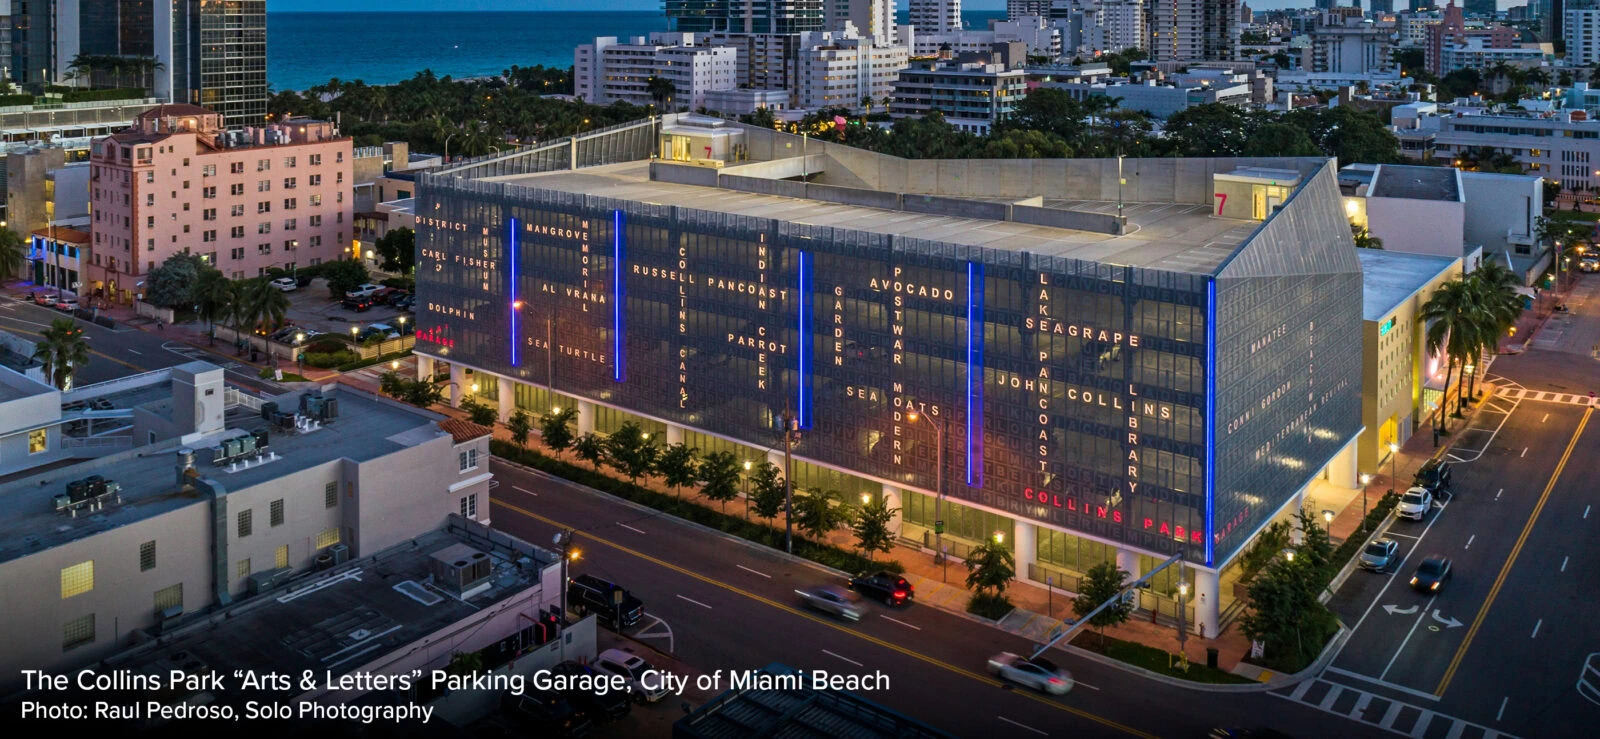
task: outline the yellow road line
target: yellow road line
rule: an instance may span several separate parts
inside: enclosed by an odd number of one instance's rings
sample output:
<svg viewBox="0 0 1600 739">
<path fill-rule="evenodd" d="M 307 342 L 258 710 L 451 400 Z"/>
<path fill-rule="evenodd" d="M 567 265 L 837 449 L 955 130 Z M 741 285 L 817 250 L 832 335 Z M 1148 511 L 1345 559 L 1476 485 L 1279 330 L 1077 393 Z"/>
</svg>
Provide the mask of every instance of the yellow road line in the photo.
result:
<svg viewBox="0 0 1600 739">
<path fill-rule="evenodd" d="M 1593 407 L 1587 409 L 1535 507 L 1498 575 L 1487 598 L 1476 615 L 1463 642 L 1456 652 L 1434 694 L 1442 698 L 1459 666 L 1480 628 L 1527 540 L 1593 412 Z"/>
<path fill-rule="evenodd" d="M 737 594 L 771 607 L 814 622 L 960 675 L 994 687 L 1003 687 L 1002 683 L 984 674 L 970 671 L 913 651 L 905 647 L 853 630 L 785 604 L 755 594 L 597 536 L 579 531 L 578 535 L 595 542 L 703 582 Z M 1013 691 L 1015 694 L 1096 722 L 1110 728 L 1145 739 L 1156 739 L 1155 736 L 1086 711 L 1027 692 Z M 501 500 L 491 498 L 491 503 L 538 521 L 564 529 L 571 527 Z"/>
</svg>

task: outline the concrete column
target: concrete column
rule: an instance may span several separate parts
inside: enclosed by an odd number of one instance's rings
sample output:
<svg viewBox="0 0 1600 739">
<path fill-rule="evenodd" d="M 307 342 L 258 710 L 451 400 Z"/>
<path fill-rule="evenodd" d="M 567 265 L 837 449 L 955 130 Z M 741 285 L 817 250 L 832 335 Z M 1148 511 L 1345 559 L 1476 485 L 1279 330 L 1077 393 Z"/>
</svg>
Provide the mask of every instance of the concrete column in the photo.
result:
<svg viewBox="0 0 1600 739">
<path fill-rule="evenodd" d="M 1299 523 L 1298 514 L 1304 509 L 1309 485 L 1307 485 L 1296 492 L 1291 501 L 1289 511 L 1291 527 L 1290 533 L 1291 537 L 1291 544 L 1298 546 L 1303 542 L 1303 531 Z"/>
<path fill-rule="evenodd" d="M 665 443 L 669 446 L 683 443 L 685 428 L 674 424 L 668 424 L 665 437 Z"/>
<path fill-rule="evenodd" d="M 434 372 L 434 358 L 420 353 L 415 355 L 417 361 L 416 370 L 416 379 L 421 380 L 431 380 Z"/>
<path fill-rule="evenodd" d="M 595 428 L 595 408 L 592 402 L 581 400 L 577 400 L 578 413 L 577 422 L 577 435 L 581 436 L 588 433 L 592 433 Z"/>
<path fill-rule="evenodd" d="M 1328 467 L 1329 481 L 1333 486 L 1349 489 L 1355 489 L 1359 487 L 1357 443 L 1351 442 L 1330 461 Z"/>
<path fill-rule="evenodd" d="M 498 418 L 501 423 L 505 423 L 515 410 L 515 403 L 514 382 L 509 377 L 497 376 Z"/>
<path fill-rule="evenodd" d="M 902 511 L 904 500 L 900 489 L 885 483 L 882 487 L 882 498 L 886 505 L 892 513 L 890 524 L 890 529 L 898 536 L 903 522 Z"/>
<path fill-rule="evenodd" d="M 450 405 L 458 409 L 468 389 L 465 385 L 465 369 L 459 365 L 452 364 L 450 368 Z"/>
<path fill-rule="evenodd" d="M 1130 582 L 1137 579 L 1142 575 L 1140 555 L 1137 551 L 1119 548 L 1116 553 L 1116 564 L 1118 568 L 1128 573 Z"/>
<path fill-rule="evenodd" d="M 1013 546 L 1016 576 L 1020 580 L 1029 580 L 1030 570 L 1037 560 L 1037 526 L 1032 523 L 1014 519 L 1013 534 L 1014 539 Z"/>
<path fill-rule="evenodd" d="M 1195 585 L 1195 629 L 1205 638 L 1215 638 L 1219 632 L 1218 626 L 1220 622 L 1220 592 L 1219 575 L 1216 571 L 1199 568 L 1192 568 Z"/>
</svg>

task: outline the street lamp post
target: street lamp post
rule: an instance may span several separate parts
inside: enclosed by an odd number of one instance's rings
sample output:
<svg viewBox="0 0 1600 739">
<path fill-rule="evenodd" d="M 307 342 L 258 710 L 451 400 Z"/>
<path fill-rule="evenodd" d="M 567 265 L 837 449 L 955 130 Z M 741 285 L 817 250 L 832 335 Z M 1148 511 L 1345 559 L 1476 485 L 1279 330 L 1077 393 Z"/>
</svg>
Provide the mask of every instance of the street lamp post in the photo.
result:
<svg viewBox="0 0 1600 739">
<path fill-rule="evenodd" d="M 1393 495 L 1398 482 L 1397 467 L 1399 444 L 1392 441 L 1389 445 L 1389 450 L 1391 453 L 1391 484 L 1388 493 Z"/>
<path fill-rule="evenodd" d="M 1180 580 L 1177 614 L 1177 639 L 1181 655 L 1187 640 L 1186 605 L 1188 590 L 1188 582 Z M 1181 568 L 1178 576 L 1184 576 Z"/>
<path fill-rule="evenodd" d="M 1360 482 L 1362 486 L 1362 496 L 1363 502 L 1362 517 L 1363 525 L 1365 525 L 1368 510 L 1367 489 L 1372 477 L 1370 474 L 1362 474 L 1360 477 Z"/>
<path fill-rule="evenodd" d="M 793 490 L 792 471 L 792 447 L 797 435 L 795 427 L 796 421 L 786 401 L 782 417 L 783 427 L 783 440 L 785 452 L 784 486 L 785 496 L 785 545 L 787 553 L 793 554 L 792 539 L 793 522 L 792 517 L 792 494 Z"/>
<path fill-rule="evenodd" d="M 929 416 L 929 420 L 936 433 L 936 504 L 935 511 L 936 561 L 942 564 L 943 572 L 943 581 L 948 583 L 948 559 L 942 545 L 942 535 L 944 528 L 944 522 L 942 518 L 942 502 L 944 495 L 944 476 L 945 428 L 944 421 L 934 416 Z M 911 409 L 907 414 L 907 419 L 912 423 L 916 423 L 922 415 Z"/>
<path fill-rule="evenodd" d="M 458 130 L 457 132 L 453 132 L 447 136 L 444 146 L 444 163 L 448 164 L 450 160 L 448 154 L 450 141 L 454 136 L 460 133 Z"/>
</svg>

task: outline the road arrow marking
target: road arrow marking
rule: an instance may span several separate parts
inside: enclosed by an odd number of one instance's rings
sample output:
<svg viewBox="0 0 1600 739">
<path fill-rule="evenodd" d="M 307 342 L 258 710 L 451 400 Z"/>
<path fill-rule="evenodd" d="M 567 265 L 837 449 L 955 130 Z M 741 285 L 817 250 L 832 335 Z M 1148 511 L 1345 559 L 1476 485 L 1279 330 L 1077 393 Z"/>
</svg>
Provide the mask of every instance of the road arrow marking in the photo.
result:
<svg viewBox="0 0 1600 739">
<path fill-rule="evenodd" d="M 1462 626 L 1463 624 L 1453 618 L 1446 619 L 1446 618 L 1440 616 L 1439 612 L 1436 608 L 1432 613 L 1433 619 L 1444 625 L 1447 628 L 1454 628 Z"/>
<path fill-rule="evenodd" d="M 1391 615 L 1410 615 L 1416 613 L 1419 607 L 1414 605 L 1408 609 L 1402 609 L 1393 605 L 1383 605 L 1383 609 Z"/>
</svg>

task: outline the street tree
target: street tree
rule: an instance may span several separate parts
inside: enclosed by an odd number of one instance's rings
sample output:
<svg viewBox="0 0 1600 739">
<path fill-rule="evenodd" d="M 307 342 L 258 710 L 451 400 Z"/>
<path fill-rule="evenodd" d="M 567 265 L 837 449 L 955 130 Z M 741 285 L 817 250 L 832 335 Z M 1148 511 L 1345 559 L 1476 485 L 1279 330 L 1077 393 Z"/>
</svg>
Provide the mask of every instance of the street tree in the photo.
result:
<svg viewBox="0 0 1600 739">
<path fill-rule="evenodd" d="M 757 516 L 767 519 L 773 519 L 783 510 L 785 503 L 785 483 L 780 467 L 770 462 L 762 462 L 751 471 L 748 477 L 751 501 L 751 507 Z"/>
<path fill-rule="evenodd" d="M 1436 354 L 1442 351 L 1447 357 L 1446 389 L 1450 386 L 1450 378 L 1457 365 L 1465 365 L 1480 342 L 1476 335 L 1482 325 L 1475 296 L 1464 280 L 1456 279 L 1445 283 L 1437 289 L 1419 311 L 1419 318 L 1427 328 L 1425 335 L 1425 345 L 1429 351 Z M 1440 408 L 1441 418 L 1448 410 L 1448 395 Z M 1461 415 L 1459 392 L 1458 394 L 1456 416 Z"/>
<path fill-rule="evenodd" d="M 1262 125 L 1249 136 L 1242 150 L 1242 156 L 1261 157 L 1315 157 L 1322 153 L 1304 130 L 1289 124 L 1274 122 Z"/>
<path fill-rule="evenodd" d="M 610 465 L 630 478 L 630 482 L 637 482 L 637 478 L 653 471 L 661 449 L 638 424 L 626 422 L 606 439 L 606 450 Z"/>
<path fill-rule="evenodd" d="M 894 532 L 890 529 L 893 518 L 901 509 L 889 506 L 887 500 L 880 497 L 866 502 L 857 509 L 852 527 L 860 547 L 870 560 L 875 559 L 875 552 L 889 552 L 893 547 Z"/>
<path fill-rule="evenodd" d="M 280 290 L 272 286 L 266 278 L 255 278 L 236 283 L 234 288 L 236 306 L 246 330 L 265 329 L 270 330 L 279 326 L 285 320 L 290 304 L 288 297 Z"/>
<path fill-rule="evenodd" d="M 89 349 L 82 330 L 72 318 L 54 319 L 50 326 L 41 333 L 41 340 L 36 343 L 32 358 L 42 363 L 44 372 L 53 386 L 63 391 L 71 389 L 74 372 L 89 363 L 90 358 Z"/>
<path fill-rule="evenodd" d="M 5 227 L 0 227 L 0 282 L 7 280 L 22 272 L 28 263 L 27 254 L 27 243 L 14 231 Z"/>
<path fill-rule="evenodd" d="M 606 439 L 592 432 L 588 432 L 576 438 L 571 445 L 578 458 L 587 462 L 598 472 L 606 456 Z"/>
<path fill-rule="evenodd" d="M 460 408 L 468 414 L 469 420 L 476 424 L 492 428 L 497 420 L 498 413 L 496 409 L 481 403 L 474 397 L 469 397 L 461 402 Z"/>
<path fill-rule="evenodd" d="M 198 309 L 198 316 L 208 323 L 208 344 L 215 344 L 215 324 L 219 321 L 225 321 L 232 315 L 236 299 L 235 284 L 217 269 L 208 269 L 199 276 L 193 290 L 193 298 Z"/>
<path fill-rule="evenodd" d="M 699 465 L 700 459 L 698 450 L 680 442 L 668 446 L 661 454 L 656 466 L 665 483 L 677 494 L 681 487 L 694 484 L 699 480 Z"/>
<path fill-rule="evenodd" d="M 836 490 L 817 488 L 811 488 L 802 490 L 797 489 L 793 494 L 793 518 L 795 526 L 819 542 L 831 531 L 851 520 L 851 512 L 849 506 L 845 503 L 843 494 Z"/>
<path fill-rule="evenodd" d="M 572 407 L 557 409 L 543 415 L 539 421 L 539 428 L 544 444 L 558 454 L 573 446 L 575 439 L 570 425 L 577 416 L 577 409 Z"/>
<path fill-rule="evenodd" d="M 669 78 L 652 75 L 646 79 L 645 88 L 657 108 L 663 110 L 668 110 L 668 106 L 677 91 L 674 82 Z"/>
<path fill-rule="evenodd" d="M 386 371 L 379 377 L 379 388 L 382 393 L 398 399 L 403 399 L 405 395 L 406 379 L 401 376 L 396 372 L 392 371 Z"/>
<path fill-rule="evenodd" d="M 179 308 L 191 308 L 194 304 L 193 290 L 203 272 L 210 267 L 199 255 L 179 252 L 168 257 L 159 266 L 147 273 L 145 277 L 144 302 L 164 307 Z"/>
<path fill-rule="evenodd" d="M 369 278 L 369 273 L 366 267 L 358 261 L 352 260 L 339 260 L 324 264 L 322 274 L 325 279 L 331 295 L 335 298 L 343 298 L 346 292 L 354 289 L 367 282 Z"/>
<path fill-rule="evenodd" d="M 426 380 L 417 380 L 405 379 L 403 387 L 404 401 L 419 408 L 427 408 L 440 402 L 443 398 L 444 388 L 436 383 Z"/>
<path fill-rule="evenodd" d="M 1269 564 L 1249 585 L 1249 607 L 1240 618 L 1241 629 L 1249 639 L 1262 642 L 1265 658 L 1281 669 L 1293 672 L 1310 663 L 1320 651 L 1327 636 L 1337 629 L 1337 619 L 1317 600 L 1323 581 L 1314 574 L 1305 557 L 1297 557 L 1293 560 L 1278 559 Z"/>
<path fill-rule="evenodd" d="M 722 504 L 722 508 L 725 513 L 726 502 L 737 497 L 739 490 L 739 468 L 737 459 L 733 453 L 726 451 L 716 451 L 706 455 L 699 466 L 698 477 L 702 485 L 701 492 L 708 498 Z"/>
<path fill-rule="evenodd" d="M 1074 612 L 1081 619 L 1108 600 L 1117 599 L 1114 603 L 1094 615 L 1088 623 L 1099 631 L 1102 650 L 1104 646 L 1104 629 L 1126 622 L 1133 609 L 1133 602 L 1118 597 L 1128 578 L 1128 573 L 1118 568 L 1114 562 L 1103 561 L 1089 568 L 1080 582 L 1078 595 L 1073 604 Z"/>
<path fill-rule="evenodd" d="M 1002 597 L 1010 582 L 1015 576 L 1015 560 L 1012 552 L 1001 543 L 993 538 L 988 538 L 971 549 L 964 563 L 968 571 L 966 581 L 967 587 L 975 591 L 979 596 Z"/>
<path fill-rule="evenodd" d="M 527 412 L 519 408 L 514 411 L 508 419 L 505 425 L 511 436 L 511 440 L 520 448 L 525 448 L 533 425 L 532 420 Z"/>
<path fill-rule="evenodd" d="M 379 265 L 379 269 L 404 275 L 412 274 L 415 263 L 415 233 L 411 228 L 398 227 L 391 230 L 374 243 L 374 252 L 382 260 Z"/>
</svg>

